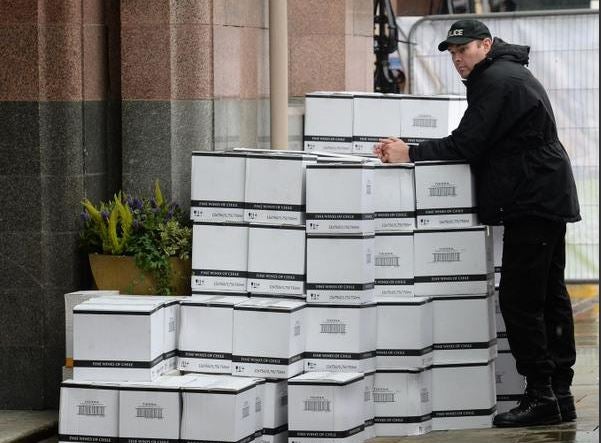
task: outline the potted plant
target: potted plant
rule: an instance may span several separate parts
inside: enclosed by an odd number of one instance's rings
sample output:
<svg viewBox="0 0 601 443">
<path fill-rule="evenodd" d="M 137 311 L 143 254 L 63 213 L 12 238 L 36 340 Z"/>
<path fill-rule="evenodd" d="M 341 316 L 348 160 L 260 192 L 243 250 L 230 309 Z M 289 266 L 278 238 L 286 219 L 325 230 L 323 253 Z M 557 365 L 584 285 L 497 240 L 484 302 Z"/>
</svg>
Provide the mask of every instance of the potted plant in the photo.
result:
<svg viewBox="0 0 601 443">
<path fill-rule="evenodd" d="M 192 232 L 189 221 L 177 204 L 168 202 L 164 199 L 157 179 L 153 198 L 139 198 L 119 192 L 112 200 L 95 205 L 87 199 L 82 200 L 83 210 L 81 215 L 83 226 L 80 236 L 80 244 L 89 257 L 92 273 L 98 289 L 117 289 L 126 294 L 145 294 L 180 295 L 190 294 L 190 278 L 191 270 L 190 261 Z"/>
</svg>

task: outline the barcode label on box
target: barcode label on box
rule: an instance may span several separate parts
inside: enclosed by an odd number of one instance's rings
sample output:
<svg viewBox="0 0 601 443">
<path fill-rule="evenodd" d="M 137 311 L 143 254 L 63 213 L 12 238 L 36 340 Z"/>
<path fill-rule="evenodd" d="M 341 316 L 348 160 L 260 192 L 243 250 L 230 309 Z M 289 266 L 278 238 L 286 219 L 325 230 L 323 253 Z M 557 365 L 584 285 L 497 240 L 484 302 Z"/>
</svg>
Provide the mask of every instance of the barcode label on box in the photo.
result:
<svg viewBox="0 0 601 443">
<path fill-rule="evenodd" d="M 163 419 L 163 408 L 158 407 L 154 406 L 141 406 L 136 408 L 136 418 L 153 419 Z"/>
<path fill-rule="evenodd" d="M 436 183 L 428 188 L 430 197 L 441 197 L 456 196 L 456 186 L 452 184 L 444 182 L 445 183 Z"/>
<path fill-rule="evenodd" d="M 331 403 L 328 399 L 310 399 L 304 401 L 304 410 L 311 412 L 330 412 L 331 408 Z"/>
<path fill-rule="evenodd" d="M 394 393 L 382 392 L 374 392 L 373 395 L 373 401 L 377 403 L 394 403 L 395 401 L 395 397 Z"/>
<path fill-rule="evenodd" d="M 377 256 L 375 259 L 375 266 L 386 267 L 399 267 L 399 257 L 395 256 Z"/>
<path fill-rule="evenodd" d="M 460 258 L 461 253 L 453 248 L 443 248 L 433 252 L 433 259 L 435 263 L 444 262 L 459 262 L 461 257 Z"/>
<path fill-rule="evenodd" d="M 326 324 L 321 324 L 321 333 L 324 334 L 346 334 L 346 324 L 340 323 L 324 323 Z"/>
<path fill-rule="evenodd" d="M 106 406 L 97 404 L 81 404 L 77 406 L 78 410 L 77 415 L 90 416 L 100 416 L 105 417 L 105 412 Z"/>
</svg>

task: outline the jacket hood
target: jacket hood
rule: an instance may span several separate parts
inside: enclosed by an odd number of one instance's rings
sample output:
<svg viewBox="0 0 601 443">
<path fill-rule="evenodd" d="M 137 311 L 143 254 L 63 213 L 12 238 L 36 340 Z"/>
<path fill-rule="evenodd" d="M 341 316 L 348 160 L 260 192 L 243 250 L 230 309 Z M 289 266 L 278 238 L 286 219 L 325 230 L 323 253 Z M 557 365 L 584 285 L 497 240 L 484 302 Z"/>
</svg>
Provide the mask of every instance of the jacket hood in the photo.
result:
<svg viewBox="0 0 601 443">
<path fill-rule="evenodd" d="M 487 58 L 492 60 L 501 59 L 512 61 L 524 65 L 528 65 L 529 61 L 529 55 L 530 47 L 526 46 L 507 43 L 499 38 L 495 38 L 490 52 Z"/>
</svg>

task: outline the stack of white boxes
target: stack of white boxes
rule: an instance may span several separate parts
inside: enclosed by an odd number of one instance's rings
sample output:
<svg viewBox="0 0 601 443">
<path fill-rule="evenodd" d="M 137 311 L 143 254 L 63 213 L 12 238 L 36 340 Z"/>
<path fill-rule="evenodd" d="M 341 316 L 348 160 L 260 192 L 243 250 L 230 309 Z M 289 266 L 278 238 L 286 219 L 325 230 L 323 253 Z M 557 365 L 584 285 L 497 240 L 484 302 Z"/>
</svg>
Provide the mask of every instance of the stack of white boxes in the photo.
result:
<svg viewBox="0 0 601 443">
<path fill-rule="evenodd" d="M 374 302 L 374 208 L 373 203 L 374 165 L 367 162 L 350 162 L 320 163 L 307 166 L 307 322 L 305 360 L 305 371 L 311 372 L 346 373 L 362 373 L 364 386 L 367 390 L 362 397 L 365 404 L 362 431 L 351 438 L 369 439 L 374 435 L 373 412 L 371 393 L 374 378 L 376 338 L 376 306 Z"/>
<path fill-rule="evenodd" d="M 504 227 L 495 225 L 492 229 L 493 237 L 494 262 L 495 272 L 495 291 L 494 296 L 497 334 L 498 348 L 498 356 L 496 365 L 497 412 L 502 413 L 514 408 L 522 397 L 526 383 L 525 377 L 519 374 L 516 367 L 516 362 L 511 353 L 508 342 L 505 323 L 502 316 L 499 300 L 499 292 L 500 274 L 502 261 L 503 239 Z"/>
<path fill-rule="evenodd" d="M 433 430 L 490 427 L 496 408 L 494 361 L 497 353 L 493 295 L 494 279 L 493 275 L 492 240 L 488 228 L 477 224 L 474 185 L 469 165 L 459 162 L 417 162 L 415 169 L 417 226 L 414 248 L 415 270 L 414 295 L 432 297 L 434 348 L 432 374 Z"/>
<path fill-rule="evenodd" d="M 322 91 L 305 94 L 304 151 L 321 151 L 361 155 L 372 155 L 373 145 L 381 138 L 393 136 L 399 137 L 412 144 L 447 136 L 457 127 L 467 106 L 467 102 L 465 96 L 447 95 L 437 95 L 429 96 L 352 92 L 328 92 Z"/>
<path fill-rule="evenodd" d="M 373 396 L 375 415 L 375 432 L 377 436 L 419 435 L 431 431 L 432 397 L 431 392 L 432 336 L 432 304 L 430 298 L 414 297 L 414 247 L 415 207 L 414 168 L 412 164 L 385 164 L 376 166 L 375 194 L 376 222 L 375 284 L 377 305 L 377 357 Z"/>
</svg>

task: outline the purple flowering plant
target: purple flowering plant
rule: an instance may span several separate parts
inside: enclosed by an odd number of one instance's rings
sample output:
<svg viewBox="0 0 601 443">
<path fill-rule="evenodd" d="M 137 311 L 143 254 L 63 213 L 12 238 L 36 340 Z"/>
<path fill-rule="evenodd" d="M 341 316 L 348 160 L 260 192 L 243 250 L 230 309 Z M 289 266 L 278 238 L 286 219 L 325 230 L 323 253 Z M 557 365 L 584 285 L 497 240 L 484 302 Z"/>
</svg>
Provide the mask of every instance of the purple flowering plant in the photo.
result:
<svg viewBox="0 0 601 443">
<path fill-rule="evenodd" d="M 152 198 L 141 198 L 119 192 L 112 200 L 95 205 L 87 199 L 82 200 L 83 209 L 81 217 L 83 227 L 80 233 L 80 243 L 83 250 L 89 254 L 95 253 L 113 255 L 126 255 L 135 257 L 136 265 L 141 269 L 152 274 L 157 284 L 159 294 L 170 294 L 171 269 L 169 257 L 177 257 L 184 260 L 190 259 L 192 232 L 190 223 L 177 203 L 165 201 L 157 179 Z"/>
</svg>

